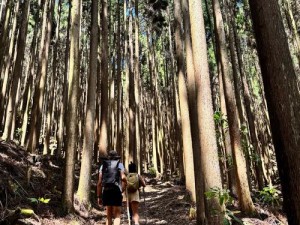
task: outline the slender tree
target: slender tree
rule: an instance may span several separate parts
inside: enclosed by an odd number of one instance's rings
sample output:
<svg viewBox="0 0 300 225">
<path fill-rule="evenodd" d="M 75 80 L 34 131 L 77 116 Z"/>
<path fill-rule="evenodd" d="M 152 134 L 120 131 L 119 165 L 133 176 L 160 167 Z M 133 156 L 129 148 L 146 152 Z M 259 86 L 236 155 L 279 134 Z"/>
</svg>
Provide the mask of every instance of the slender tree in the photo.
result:
<svg viewBox="0 0 300 225">
<path fill-rule="evenodd" d="M 6 1 L 4 0 L 1 2 L 0 13 L 0 24 L 2 21 L 3 9 L 4 9 L 6 5 Z"/>
<path fill-rule="evenodd" d="M 130 0 L 128 5 L 129 15 L 128 37 L 129 38 L 128 42 L 129 52 L 129 101 L 129 107 L 128 111 L 129 115 L 129 161 L 133 161 L 137 163 L 135 160 L 136 154 L 136 138 L 135 134 L 136 130 L 135 123 L 136 105 L 134 92 L 135 86 L 135 84 L 134 79 L 135 81 L 134 65 L 133 34 L 133 11 L 132 4 L 131 0 Z"/>
<path fill-rule="evenodd" d="M 48 96 L 49 100 L 48 101 L 48 107 L 46 121 L 45 133 L 44 150 L 44 154 L 51 154 L 50 149 L 50 139 L 53 122 L 53 114 L 55 103 L 54 105 L 55 97 L 55 88 L 56 84 L 55 81 L 57 81 L 58 75 L 58 56 L 59 31 L 60 31 L 61 10 L 61 0 L 57 3 L 57 16 L 56 18 L 57 24 L 55 28 L 54 34 L 53 41 L 53 50 L 52 59 L 53 57 L 52 66 L 52 75 L 50 78 L 50 84 Z"/>
<path fill-rule="evenodd" d="M 184 73 L 185 75 L 184 58 L 183 49 L 182 45 L 181 24 L 182 20 L 181 15 L 181 5 L 179 1 L 174 2 L 175 33 L 176 55 L 177 60 L 178 80 L 178 86 L 180 102 L 180 107 L 182 127 L 183 150 L 184 154 L 185 166 L 186 188 L 190 191 L 193 201 L 197 200 L 196 199 L 195 192 L 194 174 L 193 151 L 193 146 L 192 142 L 191 129 L 190 116 L 189 102 Z M 185 35 L 186 44 L 188 41 L 189 46 L 186 46 L 187 52 L 187 61 L 192 59 L 191 45 L 190 38 L 190 33 L 186 32 Z M 195 97 L 194 93 L 195 93 L 195 82 L 192 87 L 191 93 L 191 98 Z M 194 71 L 190 70 L 189 76 L 194 76 Z M 185 9 L 185 16 L 188 16 L 188 11 L 189 10 Z M 193 65 L 187 64 L 193 70 Z M 185 23 L 185 28 L 187 25 Z M 195 103 L 195 101 L 192 102 Z"/>
<path fill-rule="evenodd" d="M 69 212 L 73 211 L 73 204 L 74 182 L 74 174 L 75 158 L 77 146 L 78 134 L 78 117 L 77 112 L 79 96 L 79 77 L 80 73 L 79 48 L 80 32 L 79 25 L 80 27 L 81 7 L 81 0 L 71 0 L 71 11 L 70 52 L 69 77 L 68 102 L 68 108 L 67 113 L 68 113 L 66 129 L 67 137 L 65 146 L 64 146 L 66 154 L 65 173 L 64 188 L 63 199 L 63 203 L 64 211 Z"/>
<path fill-rule="evenodd" d="M 97 58 L 98 48 L 97 50 L 98 42 L 98 0 L 92 0 L 92 12 L 91 27 L 90 50 L 90 60 L 88 82 L 87 105 L 86 115 L 85 120 L 85 128 L 82 158 L 80 173 L 79 185 L 77 193 L 80 202 L 85 204 L 89 204 L 90 198 L 91 172 L 92 161 L 94 142 L 94 122 L 95 116 L 97 79 Z"/>
<path fill-rule="evenodd" d="M 134 61 L 134 96 L 136 109 L 135 110 L 135 140 L 136 152 L 135 159 L 136 163 L 138 166 L 138 171 L 140 174 L 141 164 L 141 144 L 140 125 L 141 121 L 140 120 L 140 94 L 141 96 L 140 89 L 140 59 L 139 61 L 140 56 L 139 51 L 140 51 L 139 40 L 139 0 L 135 0 L 135 5 L 134 3 L 135 11 L 134 23 L 135 27 L 135 48 Z"/>
<path fill-rule="evenodd" d="M 116 149 L 120 156 L 121 155 L 122 143 L 121 121 L 122 114 L 121 113 L 122 86 L 121 79 L 121 70 L 122 72 L 121 63 L 121 19 L 120 0 L 118 0 L 117 7 L 117 55 L 117 85 L 116 83 L 117 89 L 117 116 L 116 120 L 117 125 L 116 132 Z"/>
<path fill-rule="evenodd" d="M 5 10 L 2 28 L 0 28 L 1 29 L 0 46 L 0 71 L 2 70 L 3 62 L 5 54 L 4 53 L 7 46 L 9 27 L 10 22 L 12 13 L 13 1 L 14 0 L 7 0 L 6 4 L 6 8 Z M 3 21 L 1 20 L 0 20 L 1 22 Z"/>
<path fill-rule="evenodd" d="M 108 48 L 107 50 L 108 42 L 108 29 L 107 16 L 108 18 L 107 11 L 107 0 L 103 0 L 101 1 L 102 7 L 102 18 L 101 22 L 102 28 L 102 41 L 101 46 L 102 44 L 101 65 L 101 115 L 99 143 L 99 147 L 100 155 L 102 156 L 106 154 L 108 145 L 108 90 L 108 74 L 109 76 L 108 69 Z"/>
<path fill-rule="evenodd" d="M 17 47 L 16 49 L 15 42 L 17 34 L 17 27 L 18 21 L 19 7 L 20 3 L 18 2 L 15 6 L 15 11 L 13 19 L 12 24 L 11 32 L 12 38 L 10 38 L 8 46 L 4 44 L 3 49 L 3 60 L 4 58 L 2 70 L 0 66 L 0 72 L 3 77 L 2 90 L 0 98 L 0 117 L 2 122 L 3 117 L 6 116 L 5 121 L 6 121 L 3 135 L 2 139 L 12 139 L 11 134 L 12 126 L 12 122 L 14 114 L 14 105 L 16 100 L 17 94 L 17 90 L 19 83 L 18 77 L 21 76 L 16 77 L 17 79 L 11 79 L 10 72 L 11 67 L 14 63 L 14 56 L 16 53 Z M 5 104 L 7 96 L 7 92 L 12 93 L 8 95 L 8 102 L 5 111 Z M 13 84 L 15 89 L 9 89 Z M 12 81 L 10 83 L 10 78 Z M 8 50 L 8 52 L 5 51 Z M 9 84 L 12 83 L 12 85 Z"/>
<path fill-rule="evenodd" d="M 27 145 L 27 149 L 31 152 L 35 152 L 36 149 L 39 143 L 39 140 L 41 128 L 42 117 L 44 101 L 44 96 L 46 84 L 47 74 L 48 56 L 48 52 L 50 44 L 51 31 L 52 21 L 52 15 L 54 8 L 54 0 L 46 0 L 45 3 L 43 13 L 42 31 L 41 36 L 39 57 L 38 60 L 37 81 L 34 94 L 33 101 L 33 107 L 31 113 L 30 131 Z"/>
<path fill-rule="evenodd" d="M 126 122 L 124 125 L 125 140 L 124 159 L 125 167 L 128 168 L 129 162 L 130 161 L 129 156 L 129 146 L 130 141 L 129 132 L 130 132 L 129 127 L 129 80 L 129 63 L 128 42 L 128 20 L 127 9 L 128 11 L 127 1 L 124 1 L 123 7 L 124 27 L 124 68 L 125 72 L 124 91 L 124 118 Z"/>
<path fill-rule="evenodd" d="M 191 30 L 192 44 L 194 68 L 194 74 L 196 83 L 197 95 L 197 101 L 198 123 L 200 147 L 199 149 L 194 149 L 194 159 L 196 187 L 197 195 L 196 194 L 197 202 L 197 218 L 198 224 L 203 224 L 203 215 L 201 215 L 201 201 L 203 201 L 203 191 L 201 188 L 201 177 L 202 175 L 200 171 L 203 171 L 204 183 L 204 189 L 207 191 L 214 187 L 222 189 L 220 170 L 217 147 L 216 138 L 215 127 L 213 119 L 213 109 L 209 71 L 207 55 L 207 50 L 205 34 L 203 14 L 201 2 L 196 0 L 190 0 L 189 3 Z M 211 201 L 207 202 L 206 209 L 208 220 L 210 223 L 221 224 L 222 218 L 222 207 L 217 199 L 212 199 Z M 217 214 L 217 220 L 212 220 L 212 211 L 215 210 Z"/>
<path fill-rule="evenodd" d="M 242 151 L 240 131 L 239 130 L 239 119 L 237 110 L 236 105 L 236 101 L 234 92 L 234 88 L 232 84 L 232 80 L 230 71 L 228 67 L 229 63 L 226 46 L 226 42 L 223 21 L 220 5 L 218 0 L 213 0 L 214 19 L 215 23 L 216 33 L 216 40 L 218 44 L 219 48 L 218 49 L 220 58 L 222 74 L 225 96 L 226 106 L 228 114 L 229 128 L 230 136 L 233 148 L 233 154 L 234 164 L 237 175 L 237 180 L 238 194 L 240 206 L 243 211 L 250 213 L 254 212 L 255 209 L 251 198 L 248 180 L 247 175 L 245 159 Z"/>
<path fill-rule="evenodd" d="M 33 37 L 30 49 L 30 53 L 31 53 L 29 61 L 27 67 L 27 75 L 28 79 L 24 92 L 23 97 L 24 95 L 23 104 L 23 108 L 22 112 L 23 116 L 22 121 L 22 128 L 21 145 L 25 147 L 25 141 L 26 137 L 29 118 L 29 112 L 31 104 L 31 100 L 34 83 L 33 81 L 33 77 L 35 70 L 35 65 L 34 67 L 35 62 L 38 57 L 38 39 L 40 32 L 39 26 L 40 24 L 40 16 L 38 12 L 35 17 L 35 26 L 33 34 Z M 39 13 L 41 9 L 41 1 L 38 1 L 38 11 Z"/>
<path fill-rule="evenodd" d="M 64 133 L 66 121 L 67 116 L 66 111 L 68 99 L 68 81 L 69 61 L 70 41 L 70 37 L 71 15 L 71 7 L 69 7 L 68 10 L 68 17 L 67 21 L 68 21 L 67 25 L 66 44 L 65 54 L 64 63 L 65 65 L 62 86 L 62 99 L 60 104 L 60 108 L 59 125 L 57 139 L 57 150 L 56 155 L 61 158 L 61 152 L 63 148 L 64 138 Z M 72 0 L 69 0 L 69 4 L 70 2 Z"/>
</svg>

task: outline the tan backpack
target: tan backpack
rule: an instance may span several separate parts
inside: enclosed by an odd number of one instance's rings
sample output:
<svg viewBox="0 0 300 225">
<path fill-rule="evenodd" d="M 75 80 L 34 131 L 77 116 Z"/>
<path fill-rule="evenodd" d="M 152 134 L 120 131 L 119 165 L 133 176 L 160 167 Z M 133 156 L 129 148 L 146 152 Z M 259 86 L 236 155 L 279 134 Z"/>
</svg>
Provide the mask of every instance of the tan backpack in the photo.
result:
<svg viewBox="0 0 300 225">
<path fill-rule="evenodd" d="M 139 175 L 136 173 L 129 173 L 127 176 L 127 188 L 128 192 L 132 193 L 133 192 L 137 191 L 139 188 Z"/>
</svg>

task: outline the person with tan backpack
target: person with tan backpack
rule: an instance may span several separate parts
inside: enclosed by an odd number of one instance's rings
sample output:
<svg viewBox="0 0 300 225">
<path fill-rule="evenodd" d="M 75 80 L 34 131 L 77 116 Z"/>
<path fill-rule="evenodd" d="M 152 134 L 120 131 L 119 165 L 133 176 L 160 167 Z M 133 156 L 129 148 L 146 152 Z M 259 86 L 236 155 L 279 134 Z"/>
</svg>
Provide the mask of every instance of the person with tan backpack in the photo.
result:
<svg viewBox="0 0 300 225">
<path fill-rule="evenodd" d="M 138 212 L 140 199 L 140 193 L 139 191 L 140 187 L 145 187 L 146 185 L 145 181 L 143 177 L 137 173 L 137 165 L 131 162 L 129 165 L 127 179 L 127 187 L 126 185 L 127 191 L 126 189 L 127 195 L 127 200 L 129 204 L 132 214 L 132 218 L 134 222 L 135 225 L 139 225 L 139 216 Z"/>
</svg>

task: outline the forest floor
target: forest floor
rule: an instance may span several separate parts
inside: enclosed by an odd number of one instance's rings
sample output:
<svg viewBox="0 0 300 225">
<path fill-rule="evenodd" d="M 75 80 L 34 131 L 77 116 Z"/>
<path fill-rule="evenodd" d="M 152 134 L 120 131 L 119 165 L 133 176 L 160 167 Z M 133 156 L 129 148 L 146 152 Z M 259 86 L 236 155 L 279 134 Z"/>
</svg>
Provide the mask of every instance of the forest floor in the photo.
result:
<svg viewBox="0 0 300 225">
<path fill-rule="evenodd" d="M 63 189 L 63 161 L 47 156 L 34 156 L 30 155 L 22 148 L 18 146 L 13 142 L 0 142 L 0 225 L 11 225 L 15 224 L 24 225 L 36 225 L 40 224 L 53 225 L 58 225 L 105 224 L 105 212 L 103 207 L 99 208 L 96 203 L 95 193 L 97 178 L 97 165 L 93 166 L 92 185 L 92 206 L 90 211 L 85 211 L 79 208 L 75 200 L 75 213 L 65 216 L 62 214 L 61 201 L 61 197 Z M 146 177 L 148 185 L 145 189 L 145 194 L 141 193 L 140 214 L 141 224 L 155 225 L 153 224 L 195 225 L 196 223 L 194 216 L 194 204 L 190 201 L 184 186 L 177 185 L 172 181 L 164 182 L 154 178 Z M 267 207 L 256 204 L 256 207 L 259 213 L 255 218 L 251 218 L 237 214 L 235 215 L 246 225 L 287 225 L 286 219 L 279 207 L 275 208 Z M 128 224 L 126 205 L 126 201 L 123 202 L 121 224 Z M 77 188 L 79 171 L 80 166 L 76 165 L 75 184 Z M 238 211 L 237 208 L 231 208 L 232 211 Z M 233 224 L 241 224 L 233 221 L 232 220 Z"/>
</svg>

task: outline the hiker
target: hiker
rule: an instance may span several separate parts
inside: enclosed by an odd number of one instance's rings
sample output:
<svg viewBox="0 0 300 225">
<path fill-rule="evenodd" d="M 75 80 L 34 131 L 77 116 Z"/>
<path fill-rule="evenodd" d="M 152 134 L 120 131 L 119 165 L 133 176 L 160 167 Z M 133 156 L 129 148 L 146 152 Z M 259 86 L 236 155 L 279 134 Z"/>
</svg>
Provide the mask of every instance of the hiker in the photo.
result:
<svg viewBox="0 0 300 225">
<path fill-rule="evenodd" d="M 106 221 L 106 225 L 112 225 L 112 220 L 114 217 L 114 225 L 120 225 L 120 221 L 122 201 L 122 193 L 126 188 L 126 177 L 124 173 L 124 165 L 120 162 L 120 158 L 115 150 L 111 150 L 108 154 L 108 158 L 103 159 L 103 163 L 100 168 L 99 173 L 99 179 L 97 185 L 97 200 L 100 207 L 102 205 L 106 207 L 106 214 L 107 216 Z"/>
<path fill-rule="evenodd" d="M 129 174 L 127 176 L 127 200 L 129 203 L 132 214 L 132 217 L 135 225 L 138 225 L 139 223 L 139 216 L 138 211 L 140 199 L 140 196 L 139 189 L 142 185 L 143 189 L 146 185 L 145 181 L 143 177 L 137 173 L 137 165 L 131 162 L 129 165 L 129 171 L 128 169 Z"/>
</svg>

